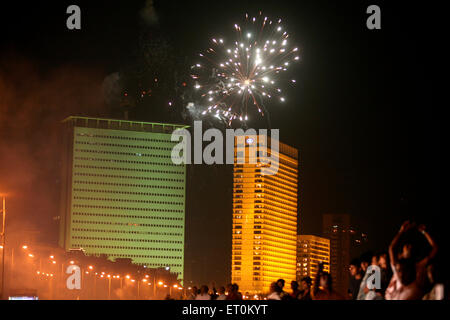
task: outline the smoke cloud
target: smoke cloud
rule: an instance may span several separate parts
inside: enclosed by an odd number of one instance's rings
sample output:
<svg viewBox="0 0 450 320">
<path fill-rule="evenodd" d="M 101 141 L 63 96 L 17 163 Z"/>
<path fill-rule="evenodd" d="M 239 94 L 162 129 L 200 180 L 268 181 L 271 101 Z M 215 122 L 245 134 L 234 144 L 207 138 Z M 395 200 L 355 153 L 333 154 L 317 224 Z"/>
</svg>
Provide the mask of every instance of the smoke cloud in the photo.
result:
<svg viewBox="0 0 450 320">
<path fill-rule="evenodd" d="M 8 237 L 16 235 L 28 230 L 40 230 L 40 241 L 49 241 L 56 240 L 58 229 L 57 217 L 59 213 L 61 122 L 65 117 L 72 115 L 82 115 L 99 116 L 105 113 L 102 92 L 102 83 L 104 75 L 101 71 L 71 66 L 55 67 L 38 65 L 31 60 L 11 54 L 5 54 L 0 57 L 0 192 L 7 194 L 7 231 Z"/>
</svg>

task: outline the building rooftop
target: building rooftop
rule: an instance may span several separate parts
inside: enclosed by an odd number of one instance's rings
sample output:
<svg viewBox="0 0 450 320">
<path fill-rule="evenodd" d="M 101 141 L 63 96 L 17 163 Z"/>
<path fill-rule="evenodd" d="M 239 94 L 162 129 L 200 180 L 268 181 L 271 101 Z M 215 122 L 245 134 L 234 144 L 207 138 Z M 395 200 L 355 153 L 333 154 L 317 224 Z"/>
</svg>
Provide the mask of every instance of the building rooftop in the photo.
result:
<svg viewBox="0 0 450 320">
<path fill-rule="evenodd" d="M 189 125 L 179 124 L 175 124 L 159 123 L 136 121 L 118 119 L 98 118 L 78 116 L 71 116 L 61 121 L 64 123 L 69 123 L 77 127 L 83 127 L 105 129 L 125 130 L 130 131 L 150 132 L 155 133 L 165 133 L 169 134 L 178 129 L 189 128 Z"/>
</svg>

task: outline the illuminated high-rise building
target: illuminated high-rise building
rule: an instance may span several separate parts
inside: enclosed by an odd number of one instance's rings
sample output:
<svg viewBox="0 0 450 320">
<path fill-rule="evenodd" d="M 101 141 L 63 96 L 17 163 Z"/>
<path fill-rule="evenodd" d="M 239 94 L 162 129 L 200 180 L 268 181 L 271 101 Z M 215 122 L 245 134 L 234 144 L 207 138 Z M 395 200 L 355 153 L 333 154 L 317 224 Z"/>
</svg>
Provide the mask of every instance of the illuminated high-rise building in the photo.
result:
<svg viewBox="0 0 450 320">
<path fill-rule="evenodd" d="M 330 240 L 325 238 L 312 235 L 299 235 L 298 238 L 297 269 L 297 281 L 299 281 L 305 277 L 310 277 L 314 283 L 318 270 L 319 263 L 324 262 L 324 271 L 330 272 Z"/>
<path fill-rule="evenodd" d="M 235 147 L 235 160 L 233 178 L 232 271 L 232 281 L 238 284 L 242 292 L 256 293 L 267 292 L 271 283 L 281 278 L 288 283 L 296 279 L 297 223 L 298 176 L 298 151 L 294 148 L 279 142 L 279 153 L 271 149 L 271 139 L 264 139 L 260 136 L 248 136 L 245 141 L 236 139 Z M 267 168 L 267 164 L 259 163 L 266 149 L 269 155 L 279 155 L 279 167 L 276 175 L 264 175 L 262 171 L 263 167 Z M 237 163 L 236 158 L 245 156 L 245 164 Z M 257 163 L 250 161 L 255 155 L 258 159 Z M 256 153 L 250 152 L 252 146 L 256 148 Z"/>
<path fill-rule="evenodd" d="M 323 217 L 323 235 L 330 240 L 331 253 L 330 262 L 330 267 L 333 283 L 333 288 L 339 293 L 344 296 L 347 296 L 349 277 L 349 273 L 348 269 L 350 261 L 350 237 L 351 233 L 350 222 L 350 216 L 347 214 L 325 214 Z"/>
<path fill-rule="evenodd" d="M 118 120 L 77 117 L 69 117 L 63 121 L 64 127 L 64 152 L 61 194 L 60 234 L 59 243 L 64 249 L 83 248 L 88 255 L 105 255 L 113 260 L 117 258 L 131 258 L 134 263 L 147 266 L 151 268 L 168 267 L 183 280 L 185 231 L 185 202 L 186 166 L 172 163 L 171 154 L 173 146 L 179 142 L 171 142 L 171 133 L 175 130 L 187 126 Z"/>
</svg>

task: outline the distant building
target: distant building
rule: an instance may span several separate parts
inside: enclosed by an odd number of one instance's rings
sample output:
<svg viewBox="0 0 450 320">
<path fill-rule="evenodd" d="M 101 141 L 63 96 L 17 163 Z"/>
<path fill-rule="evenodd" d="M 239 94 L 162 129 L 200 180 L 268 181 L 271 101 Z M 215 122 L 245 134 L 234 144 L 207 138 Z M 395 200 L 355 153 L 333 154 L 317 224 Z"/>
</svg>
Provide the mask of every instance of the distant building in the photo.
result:
<svg viewBox="0 0 450 320">
<path fill-rule="evenodd" d="M 324 271 L 329 272 L 330 270 L 330 240 L 325 238 L 312 235 L 298 235 L 297 264 L 297 280 L 299 283 L 303 277 L 310 277 L 313 281 L 313 285 L 317 274 L 319 263 L 324 262 Z"/>
<path fill-rule="evenodd" d="M 185 165 L 175 165 L 171 159 L 171 151 L 176 142 L 171 142 L 171 134 L 174 130 L 187 127 L 178 125 L 80 117 L 69 117 L 63 121 L 64 127 L 64 151 L 61 198 L 60 230 L 59 245 L 67 251 L 76 248 L 83 248 L 87 255 L 107 255 L 110 259 L 123 258 L 133 259 L 133 263 L 151 268 L 168 267 L 182 279 L 184 271 L 185 203 L 186 169 Z"/>
<path fill-rule="evenodd" d="M 344 296 L 347 296 L 349 277 L 349 271 L 348 269 L 350 261 L 350 216 L 347 214 L 325 214 L 323 217 L 323 236 L 330 239 L 331 255 L 330 264 L 331 268 L 330 269 L 333 281 L 333 288 L 338 292 Z"/>
<path fill-rule="evenodd" d="M 282 278 L 288 283 L 296 279 L 297 221 L 298 163 L 298 151 L 294 148 L 281 143 L 279 149 L 279 169 L 275 175 L 261 175 L 262 163 L 250 164 L 249 146 L 256 144 L 257 150 L 256 155 L 260 158 L 260 152 L 265 143 L 256 136 L 246 138 L 244 145 L 235 144 L 235 157 L 238 156 L 239 149 L 245 147 L 245 164 L 239 164 L 235 162 L 233 176 L 232 272 L 232 282 L 236 282 L 243 293 L 249 292 L 250 294 L 268 291 L 272 282 Z M 270 149 L 270 138 L 266 149 L 270 152 L 276 152 Z"/>
</svg>

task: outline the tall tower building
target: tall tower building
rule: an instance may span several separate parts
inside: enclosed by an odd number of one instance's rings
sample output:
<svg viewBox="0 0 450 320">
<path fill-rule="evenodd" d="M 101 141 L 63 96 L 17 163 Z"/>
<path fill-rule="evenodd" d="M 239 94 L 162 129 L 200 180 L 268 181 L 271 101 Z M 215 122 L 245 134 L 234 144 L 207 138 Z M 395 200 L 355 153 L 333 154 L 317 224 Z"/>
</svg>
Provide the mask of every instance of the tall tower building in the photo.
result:
<svg viewBox="0 0 450 320">
<path fill-rule="evenodd" d="M 282 143 L 279 144 L 279 153 L 271 149 L 271 139 L 264 139 L 260 136 L 248 136 L 243 146 L 237 139 L 235 145 L 235 161 L 233 179 L 232 270 L 232 282 L 236 282 L 243 293 L 249 292 L 251 294 L 265 292 L 269 290 L 271 283 L 281 278 L 288 283 L 296 278 L 297 217 L 298 171 L 298 150 Z M 265 165 L 259 162 L 266 147 L 269 155 L 279 154 L 279 165 L 278 172 L 274 175 L 263 175 L 262 169 Z M 253 152 L 250 152 L 251 146 L 255 147 L 258 163 L 252 164 Z M 237 164 L 236 157 L 243 156 L 242 152 L 245 152 L 245 164 Z"/>
<path fill-rule="evenodd" d="M 339 293 L 344 296 L 347 296 L 349 277 L 349 271 L 348 269 L 350 261 L 350 216 L 347 214 L 325 214 L 323 217 L 323 234 L 325 237 L 330 239 L 331 251 L 331 259 L 330 263 L 331 267 L 331 273 L 333 281 L 333 288 Z"/>
<path fill-rule="evenodd" d="M 319 263 L 324 262 L 324 271 L 330 272 L 330 241 L 329 239 L 312 235 L 299 235 L 298 238 L 297 269 L 297 281 L 299 281 L 305 277 L 310 277 L 314 283 L 318 270 Z"/>
<path fill-rule="evenodd" d="M 176 129 L 186 127 L 178 125 L 80 117 L 69 117 L 63 121 L 64 127 L 64 150 L 59 243 L 64 249 L 83 248 L 88 255 L 107 255 L 110 259 L 121 258 L 131 258 L 134 263 L 154 268 L 159 267 L 169 267 L 183 279 L 184 265 L 185 205 L 186 165 L 175 165 L 171 158 L 171 151 L 176 142 L 171 142 L 171 133 Z"/>
</svg>

